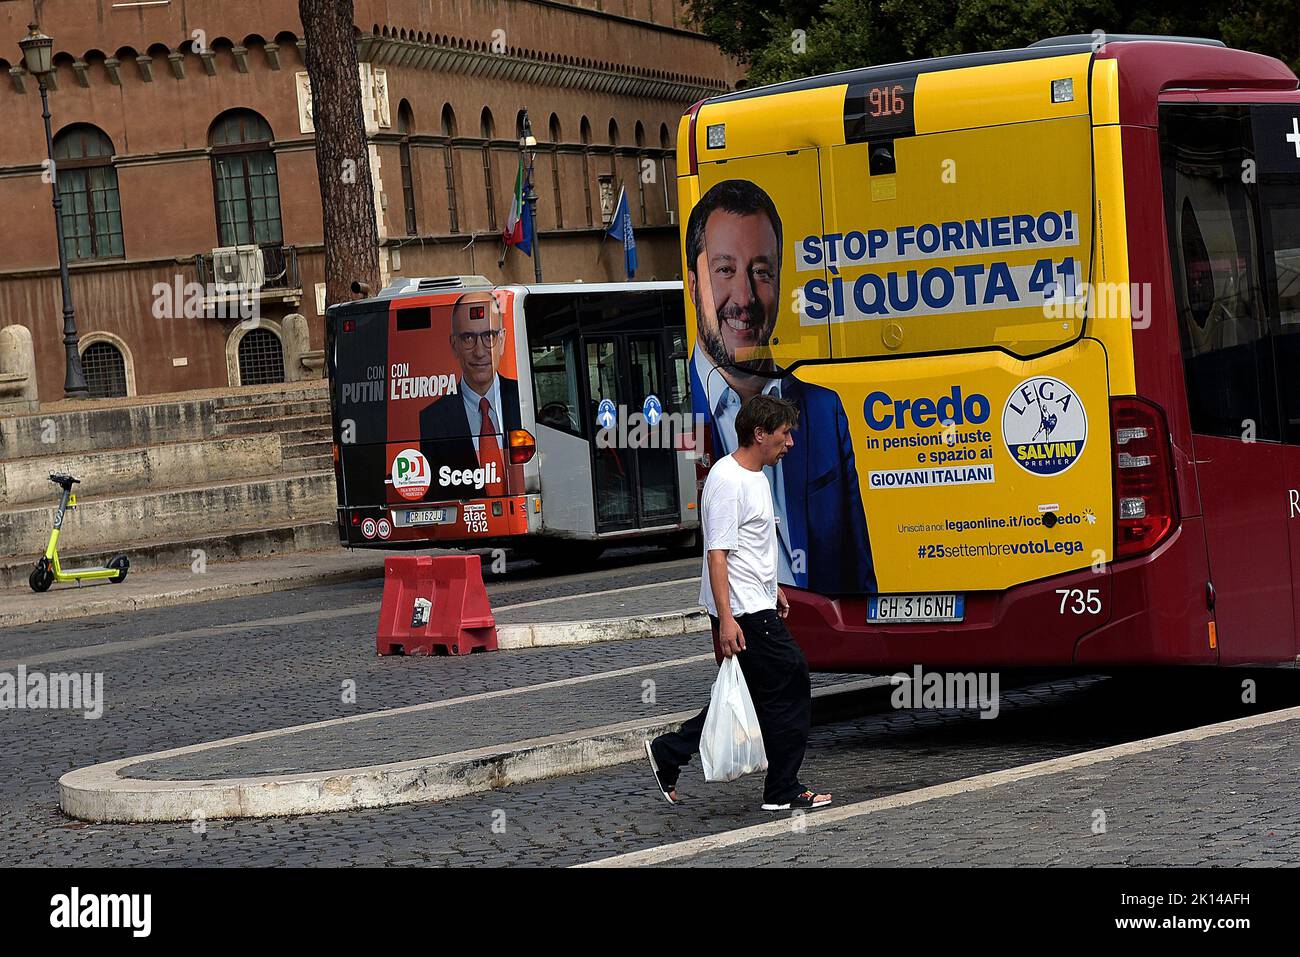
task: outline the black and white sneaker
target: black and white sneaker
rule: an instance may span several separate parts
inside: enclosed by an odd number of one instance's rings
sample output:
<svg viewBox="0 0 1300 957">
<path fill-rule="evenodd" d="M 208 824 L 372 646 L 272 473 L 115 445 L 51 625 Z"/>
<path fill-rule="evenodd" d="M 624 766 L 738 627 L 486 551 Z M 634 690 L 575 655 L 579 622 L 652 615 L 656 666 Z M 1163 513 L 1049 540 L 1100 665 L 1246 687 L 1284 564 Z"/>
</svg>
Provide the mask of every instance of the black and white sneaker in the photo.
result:
<svg viewBox="0 0 1300 957">
<path fill-rule="evenodd" d="M 674 797 L 675 791 L 675 786 L 664 787 L 659 767 L 653 753 L 651 740 L 647 738 L 643 743 L 645 750 L 658 790 L 669 804 L 676 805 L 679 801 Z"/>
<path fill-rule="evenodd" d="M 765 803 L 760 807 L 766 811 L 807 810 L 816 809 L 831 805 L 833 798 L 828 794 L 818 794 L 811 790 L 805 790 L 788 802 L 782 803 Z"/>
</svg>

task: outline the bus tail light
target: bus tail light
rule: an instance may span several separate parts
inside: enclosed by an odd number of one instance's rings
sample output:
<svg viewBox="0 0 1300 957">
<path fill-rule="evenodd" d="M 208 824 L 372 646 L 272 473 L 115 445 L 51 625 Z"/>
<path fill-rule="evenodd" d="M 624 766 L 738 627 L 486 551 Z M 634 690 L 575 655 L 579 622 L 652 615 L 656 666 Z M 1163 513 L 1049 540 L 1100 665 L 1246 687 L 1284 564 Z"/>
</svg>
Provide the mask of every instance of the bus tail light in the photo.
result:
<svg viewBox="0 0 1300 957">
<path fill-rule="evenodd" d="M 527 430 L 519 429 L 509 432 L 509 450 L 510 464 L 519 465 L 529 462 L 532 458 L 536 449 L 534 437 Z"/>
<path fill-rule="evenodd" d="M 1171 534 L 1179 519 L 1169 433 L 1159 406 L 1137 397 L 1125 396 L 1111 399 L 1112 423 L 1114 427 L 1114 506 L 1116 541 L 1115 556 L 1116 560 L 1134 557 L 1151 551 Z"/>
</svg>

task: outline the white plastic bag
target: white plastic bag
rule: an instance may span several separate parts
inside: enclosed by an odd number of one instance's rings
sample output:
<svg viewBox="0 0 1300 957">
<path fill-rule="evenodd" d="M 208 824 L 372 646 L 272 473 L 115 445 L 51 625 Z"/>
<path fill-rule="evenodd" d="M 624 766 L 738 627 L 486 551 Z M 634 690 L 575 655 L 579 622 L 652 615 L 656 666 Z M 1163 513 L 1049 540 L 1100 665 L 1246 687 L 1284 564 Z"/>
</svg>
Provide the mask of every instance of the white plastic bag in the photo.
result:
<svg viewBox="0 0 1300 957">
<path fill-rule="evenodd" d="M 758 718 L 737 659 L 734 655 L 724 660 L 712 690 L 709 709 L 701 736 L 700 754 L 706 782 L 728 782 L 755 771 L 765 770 L 768 766 Z"/>
</svg>

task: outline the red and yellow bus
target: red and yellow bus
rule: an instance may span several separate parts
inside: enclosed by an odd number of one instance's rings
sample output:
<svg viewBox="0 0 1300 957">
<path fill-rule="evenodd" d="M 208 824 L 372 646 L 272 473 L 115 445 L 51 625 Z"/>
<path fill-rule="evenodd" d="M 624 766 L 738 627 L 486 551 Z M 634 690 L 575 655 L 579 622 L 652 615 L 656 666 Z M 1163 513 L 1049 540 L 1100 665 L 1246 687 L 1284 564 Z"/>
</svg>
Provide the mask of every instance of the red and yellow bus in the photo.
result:
<svg viewBox="0 0 1300 957">
<path fill-rule="evenodd" d="M 1300 597 L 1300 375 L 1300 96 L 1295 75 L 1282 62 L 1210 41 L 1086 36 L 1057 38 L 1023 48 L 860 69 L 723 95 L 697 103 L 681 121 L 678 171 L 694 404 L 713 458 L 734 448 L 734 408 L 760 390 L 792 399 L 802 412 L 794 448 L 770 476 L 780 517 L 781 576 L 793 606 L 789 625 L 817 670 L 865 670 L 925 664 L 959 666 L 1295 665 Z"/>
</svg>

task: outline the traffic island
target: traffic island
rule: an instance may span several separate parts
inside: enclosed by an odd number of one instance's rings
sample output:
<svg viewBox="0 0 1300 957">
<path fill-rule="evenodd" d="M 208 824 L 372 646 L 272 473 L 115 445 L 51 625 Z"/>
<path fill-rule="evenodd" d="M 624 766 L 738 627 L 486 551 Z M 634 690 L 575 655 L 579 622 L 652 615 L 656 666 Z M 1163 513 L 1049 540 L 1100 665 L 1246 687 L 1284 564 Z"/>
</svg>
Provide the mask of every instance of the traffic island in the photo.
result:
<svg viewBox="0 0 1300 957">
<path fill-rule="evenodd" d="M 241 736 L 119 760 L 69 772 L 59 780 L 60 806 L 67 815 L 90 822 L 151 822 L 300 815 L 439 801 L 541 779 L 581 773 L 644 758 L 643 740 L 679 726 L 699 709 L 671 710 L 669 702 L 704 701 L 717 668 L 711 653 L 550 682 Z M 887 677 L 826 684 L 814 690 L 814 722 L 830 720 L 851 700 L 879 697 L 883 706 L 890 686 Z M 649 676 L 660 691 L 646 703 L 643 684 Z M 577 686 L 582 686 L 582 714 L 569 706 Z M 512 738 L 522 726 L 546 733 L 523 739 Z M 632 719 L 612 720 L 636 711 L 642 714 Z M 690 689 L 678 694 L 665 693 L 669 688 Z"/>
</svg>

